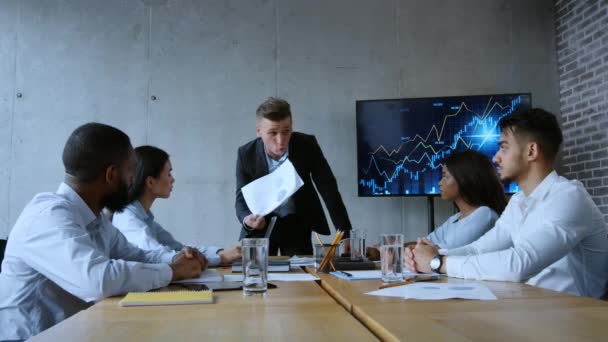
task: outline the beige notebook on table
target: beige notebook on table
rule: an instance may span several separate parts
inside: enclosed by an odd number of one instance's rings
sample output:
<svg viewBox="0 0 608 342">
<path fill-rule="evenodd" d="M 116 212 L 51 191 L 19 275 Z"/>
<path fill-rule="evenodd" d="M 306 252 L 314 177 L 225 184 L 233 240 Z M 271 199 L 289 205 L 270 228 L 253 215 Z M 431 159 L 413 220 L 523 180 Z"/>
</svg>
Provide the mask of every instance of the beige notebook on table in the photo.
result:
<svg viewBox="0 0 608 342">
<path fill-rule="evenodd" d="M 203 291 L 173 291 L 151 292 L 129 292 L 119 303 L 120 306 L 136 306 L 159 305 L 172 305 L 195 304 L 205 304 L 214 302 L 213 294 L 213 290 L 207 290 Z"/>
</svg>

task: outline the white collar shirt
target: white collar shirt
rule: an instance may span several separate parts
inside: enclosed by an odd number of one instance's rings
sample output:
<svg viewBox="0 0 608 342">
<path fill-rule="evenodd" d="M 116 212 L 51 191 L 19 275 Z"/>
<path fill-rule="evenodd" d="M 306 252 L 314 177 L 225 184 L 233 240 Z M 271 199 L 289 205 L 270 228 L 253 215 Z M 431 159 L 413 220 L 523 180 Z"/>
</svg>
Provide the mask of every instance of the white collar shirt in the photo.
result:
<svg viewBox="0 0 608 342">
<path fill-rule="evenodd" d="M 78 194 L 66 184 L 62 183 L 56 193 L 42 193 L 37 195 L 27 204 L 10 233 L 0 276 L 0 340 L 22 340 L 33 336 L 106 297 L 123 294 L 130 291 L 146 291 L 168 285 L 172 277 L 172 271 L 169 265 L 173 256 L 169 253 L 143 251 L 128 243 L 124 236 L 109 222 L 105 215 L 96 216 Z"/>
<path fill-rule="evenodd" d="M 522 192 L 515 194 L 494 227 L 478 240 L 466 246 L 447 251 L 447 274 L 451 276 L 468 279 L 512 281 L 524 281 L 531 285 L 582 296 L 601 297 L 606 288 L 608 277 L 608 238 L 603 216 L 580 182 L 567 180 L 553 171 L 527 196 Z"/>
</svg>

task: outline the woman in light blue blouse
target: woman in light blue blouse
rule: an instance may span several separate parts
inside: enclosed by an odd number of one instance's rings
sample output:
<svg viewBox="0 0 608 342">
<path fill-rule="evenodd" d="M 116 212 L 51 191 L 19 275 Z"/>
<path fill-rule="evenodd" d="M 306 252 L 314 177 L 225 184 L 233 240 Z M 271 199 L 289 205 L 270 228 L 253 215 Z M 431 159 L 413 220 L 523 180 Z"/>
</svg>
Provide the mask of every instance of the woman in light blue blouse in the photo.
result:
<svg viewBox="0 0 608 342">
<path fill-rule="evenodd" d="M 475 241 L 493 227 L 496 221 L 506 206 L 507 202 L 502 184 L 499 179 L 496 171 L 490 160 L 482 153 L 472 150 L 468 150 L 461 152 L 453 153 L 445 159 L 442 169 L 442 177 L 439 183 L 442 200 L 451 201 L 459 211 L 450 217 L 441 225 L 426 237 L 442 249 L 449 249 L 463 246 Z M 379 257 L 377 249 L 368 249 L 369 258 L 375 259 Z"/>
<path fill-rule="evenodd" d="M 113 217 L 113 223 L 125 236 L 129 242 L 142 249 L 149 250 L 179 251 L 186 246 L 174 238 L 170 233 L 154 220 L 154 216 L 150 209 L 156 198 L 169 198 L 173 187 L 174 179 L 171 173 L 172 168 L 168 153 L 160 149 L 152 146 L 141 146 L 135 149 L 136 164 L 134 172 L 134 181 L 129 193 L 130 203 L 124 211 L 115 213 Z M 224 249 L 208 246 L 197 246 L 201 253 L 207 257 L 210 266 L 230 263 L 240 258 L 241 254 L 239 247 Z"/>
<path fill-rule="evenodd" d="M 468 150 L 461 152 L 455 153 L 447 157 L 442 168 L 442 177 L 439 184 L 442 199 L 450 201 L 458 208 L 459 212 L 450 217 L 440 226 L 427 236 L 430 241 L 444 249 L 449 249 L 463 246 L 475 241 L 493 227 L 495 222 L 503 211 L 507 203 L 503 186 L 499 179 L 496 171 L 490 160 L 482 153 L 472 150 Z"/>
</svg>

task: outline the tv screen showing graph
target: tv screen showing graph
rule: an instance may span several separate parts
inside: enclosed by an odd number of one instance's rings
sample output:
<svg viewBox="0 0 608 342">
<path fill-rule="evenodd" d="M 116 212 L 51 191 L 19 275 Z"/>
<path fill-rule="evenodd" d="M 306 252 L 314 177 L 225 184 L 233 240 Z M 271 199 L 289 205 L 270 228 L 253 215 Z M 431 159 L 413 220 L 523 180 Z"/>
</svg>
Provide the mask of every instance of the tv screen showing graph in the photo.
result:
<svg viewBox="0 0 608 342">
<path fill-rule="evenodd" d="M 498 149 L 498 139 L 500 132 L 498 125 L 500 119 L 521 108 L 531 108 L 531 94 L 521 94 L 482 95 L 381 100 L 365 100 L 356 102 L 358 170 L 358 196 L 410 196 L 439 194 L 439 183 L 444 158 L 457 151 L 472 149 L 482 152 L 491 159 Z M 505 192 L 512 193 L 520 191 L 515 183 L 505 184 Z"/>
</svg>

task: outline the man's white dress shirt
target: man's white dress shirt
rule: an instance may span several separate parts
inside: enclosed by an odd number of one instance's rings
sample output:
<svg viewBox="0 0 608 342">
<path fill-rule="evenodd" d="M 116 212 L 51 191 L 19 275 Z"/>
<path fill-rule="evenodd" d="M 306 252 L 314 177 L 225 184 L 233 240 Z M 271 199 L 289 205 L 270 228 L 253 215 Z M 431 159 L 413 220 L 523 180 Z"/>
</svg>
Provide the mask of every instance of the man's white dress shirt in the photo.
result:
<svg viewBox="0 0 608 342">
<path fill-rule="evenodd" d="M 71 316 L 105 297 L 123 294 L 130 291 L 146 291 L 168 285 L 172 277 L 172 271 L 169 265 L 174 254 L 160 251 L 144 251 L 128 243 L 124 236 L 109 222 L 105 215 L 96 216 L 82 199 L 71 187 L 62 182 L 56 193 L 43 193 L 36 195 L 24 209 L 10 233 L 0 276 L 0 340 L 19 340 L 31 337 Z"/>
<path fill-rule="evenodd" d="M 567 180 L 553 171 L 527 196 L 522 192 L 514 194 L 495 226 L 478 240 L 468 245 L 447 251 L 447 272 L 449 276 L 470 279 L 512 281 L 524 281 L 531 285 L 583 296 L 600 297 L 606 289 L 608 278 L 608 243 L 607 230 L 601 213 L 580 182 Z"/>
</svg>

